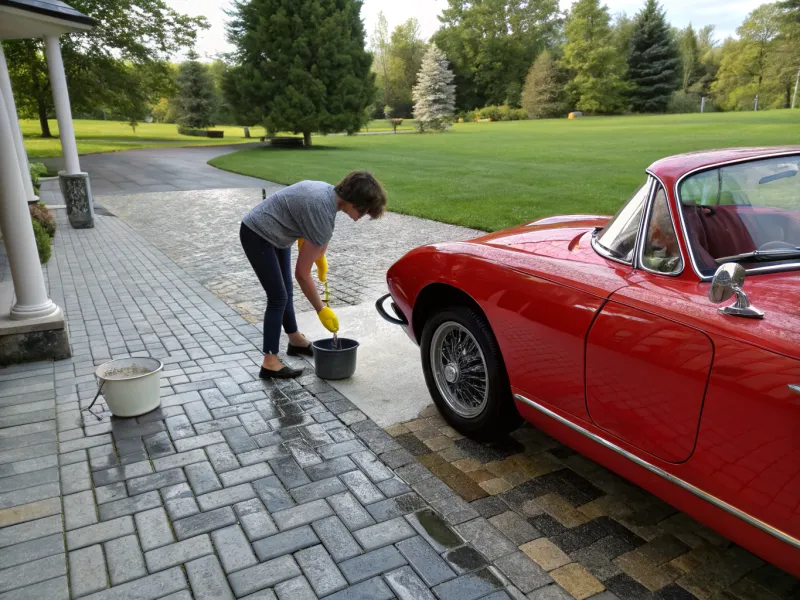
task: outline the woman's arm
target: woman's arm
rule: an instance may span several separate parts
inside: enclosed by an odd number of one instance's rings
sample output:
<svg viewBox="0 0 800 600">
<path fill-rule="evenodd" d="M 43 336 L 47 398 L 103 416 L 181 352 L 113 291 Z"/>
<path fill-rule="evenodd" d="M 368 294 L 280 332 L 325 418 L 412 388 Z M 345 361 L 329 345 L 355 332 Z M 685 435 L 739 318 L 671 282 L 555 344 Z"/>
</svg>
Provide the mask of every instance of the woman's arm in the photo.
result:
<svg viewBox="0 0 800 600">
<path fill-rule="evenodd" d="M 318 313 L 325 307 L 317 291 L 316 285 L 311 275 L 311 269 L 315 262 L 326 250 L 327 244 L 322 247 L 313 245 L 307 239 L 300 249 L 298 258 L 295 269 L 295 277 L 302 291 L 317 313 Z"/>
</svg>

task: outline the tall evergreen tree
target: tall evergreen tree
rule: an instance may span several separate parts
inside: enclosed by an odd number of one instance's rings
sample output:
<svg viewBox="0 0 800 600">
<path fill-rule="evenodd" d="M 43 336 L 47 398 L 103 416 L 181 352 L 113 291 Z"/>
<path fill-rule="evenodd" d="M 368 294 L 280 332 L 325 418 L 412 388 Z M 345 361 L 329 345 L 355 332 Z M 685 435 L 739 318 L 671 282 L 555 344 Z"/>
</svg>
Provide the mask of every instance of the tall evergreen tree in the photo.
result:
<svg viewBox="0 0 800 600">
<path fill-rule="evenodd" d="M 184 127 L 191 129 L 203 129 L 212 125 L 212 118 L 216 102 L 214 82 L 206 66 L 198 61 L 198 54 L 192 49 L 187 56 L 188 60 L 182 63 L 176 80 L 178 91 L 174 101 L 178 112 L 178 123 Z"/>
<path fill-rule="evenodd" d="M 573 6 L 566 20 L 565 29 L 566 42 L 562 64 L 570 73 L 572 77 L 566 88 L 577 109 L 592 113 L 613 113 L 622 111 L 625 105 L 624 94 L 627 88 L 623 79 L 625 64 L 615 48 L 607 6 L 600 6 L 599 0 L 578 0 Z"/>
<path fill-rule="evenodd" d="M 539 55 L 529 71 L 522 93 L 522 106 L 528 113 L 531 118 L 550 118 L 563 116 L 567 110 L 564 91 L 564 83 L 562 74 L 550 52 L 546 50 Z"/>
<path fill-rule="evenodd" d="M 628 80 L 632 85 L 630 96 L 632 110 L 638 112 L 664 112 L 678 80 L 678 53 L 663 10 L 656 0 L 647 0 L 645 6 L 638 14 L 628 56 Z"/>
<path fill-rule="evenodd" d="M 447 129 L 452 122 L 455 106 L 455 87 L 452 83 L 454 75 L 448 67 L 447 56 L 433 43 L 422 60 L 422 66 L 418 75 L 417 84 L 413 89 L 414 115 L 421 133 L 427 130 L 440 131 Z"/>
<path fill-rule="evenodd" d="M 290 131 L 303 134 L 306 146 L 311 146 L 311 132 L 330 133 L 341 131 L 356 133 L 367 120 L 366 108 L 373 102 L 375 76 L 370 71 L 372 58 L 365 48 L 365 34 L 360 12 L 361 0 L 236 0 L 227 27 L 229 40 L 236 48 L 234 54 L 235 64 L 225 78 L 226 97 L 242 121 L 261 120 L 270 134 L 280 131 Z"/>
</svg>

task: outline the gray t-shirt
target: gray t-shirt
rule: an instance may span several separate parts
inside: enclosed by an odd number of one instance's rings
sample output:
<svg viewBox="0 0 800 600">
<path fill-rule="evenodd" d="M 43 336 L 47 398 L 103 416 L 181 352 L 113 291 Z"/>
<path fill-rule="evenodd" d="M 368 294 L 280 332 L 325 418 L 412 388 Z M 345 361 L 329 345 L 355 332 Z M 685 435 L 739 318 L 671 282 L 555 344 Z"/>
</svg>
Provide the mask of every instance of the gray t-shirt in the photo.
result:
<svg viewBox="0 0 800 600">
<path fill-rule="evenodd" d="M 273 194 L 251 210 L 242 220 L 245 225 L 277 248 L 288 248 L 301 237 L 317 246 L 323 246 L 329 242 L 333 234 L 337 209 L 336 195 L 333 186 L 325 182 L 305 180 L 284 188 Z"/>
</svg>

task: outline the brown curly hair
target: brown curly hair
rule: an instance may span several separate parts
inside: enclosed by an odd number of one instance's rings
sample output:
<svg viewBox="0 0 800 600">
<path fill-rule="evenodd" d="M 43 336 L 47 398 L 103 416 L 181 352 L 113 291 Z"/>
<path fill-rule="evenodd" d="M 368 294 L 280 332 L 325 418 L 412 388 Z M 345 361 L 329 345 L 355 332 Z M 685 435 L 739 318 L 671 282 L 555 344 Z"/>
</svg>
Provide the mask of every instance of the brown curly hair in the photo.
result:
<svg viewBox="0 0 800 600">
<path fill-rule="evenodd" d="M 371 173 L 364 171 L 354 171 L 343 178 L 335 187 L 336 194 L 343 200 L 351 204 L 362 214 L 367 214 L 373 219 L 380 218 L 385 211 L 387 202 L 385 191 L 380 183 Z"/>
</svg>

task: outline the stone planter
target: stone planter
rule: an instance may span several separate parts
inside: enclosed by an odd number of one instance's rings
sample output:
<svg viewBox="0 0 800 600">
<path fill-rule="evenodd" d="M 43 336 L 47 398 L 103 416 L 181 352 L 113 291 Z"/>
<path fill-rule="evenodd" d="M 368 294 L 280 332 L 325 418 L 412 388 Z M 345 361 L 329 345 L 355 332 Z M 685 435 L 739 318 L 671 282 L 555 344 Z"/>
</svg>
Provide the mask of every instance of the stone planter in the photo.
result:
<svg viewBox="0 0 800 600">
<path fill-rule="evenodd" d="M 94 206 L 90 180 L 88 173 L 68 174 L 62 170 L 59 174 L 60 188 L 65 201 L 69 221 L 72 227 L 78 229 L 94 227 Z"/>
</svg>

